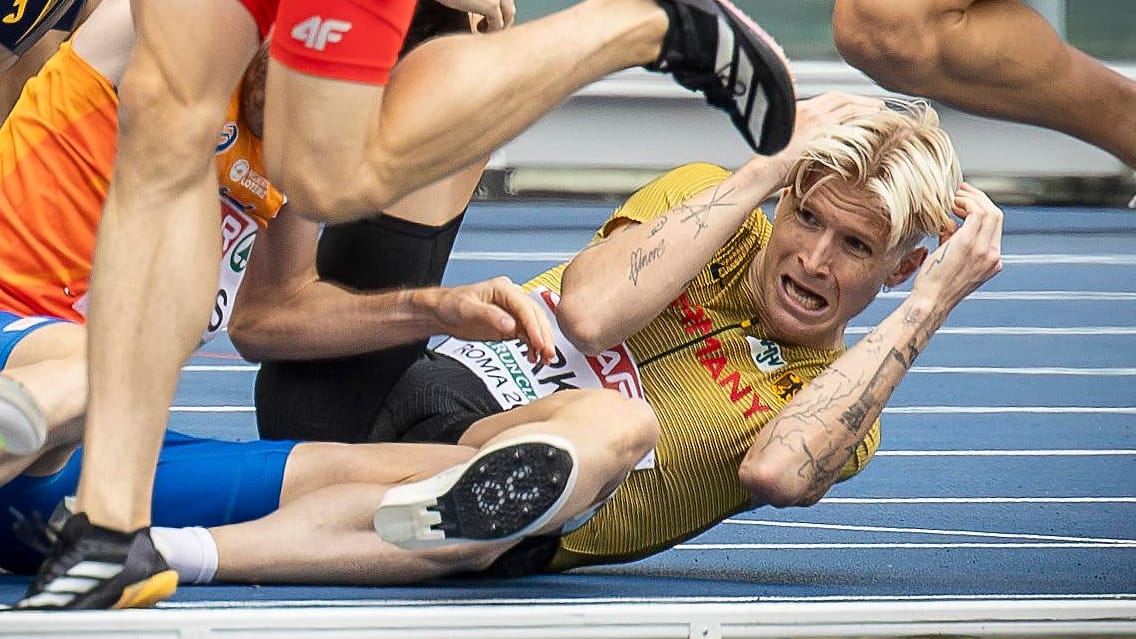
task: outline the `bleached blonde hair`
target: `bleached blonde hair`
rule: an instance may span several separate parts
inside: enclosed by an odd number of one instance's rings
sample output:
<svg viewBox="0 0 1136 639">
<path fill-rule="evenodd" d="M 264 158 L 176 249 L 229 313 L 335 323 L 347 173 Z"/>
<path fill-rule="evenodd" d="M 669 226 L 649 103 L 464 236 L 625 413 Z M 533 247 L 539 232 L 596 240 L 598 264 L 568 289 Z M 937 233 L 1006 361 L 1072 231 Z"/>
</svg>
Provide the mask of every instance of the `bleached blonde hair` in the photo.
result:
<svg viewBox="0 0 1136 639">
<path fill-rule="evenodd" d="M 831 179 L 842 179 L 865 190 L 877 198 L 890 224 L 888 249 L 908 243 L 914 245 L 926 237 L 938 234 L 951 220 L 949 213 L 954 194 L 963 181 L 957 155 L 948 135 L 940 126 L 937 112 L 924 101 L 890 100 L 887 108 L 879 113 L 843 122 L 809 143 L 789 172 L 788 182 L 795 197 L 803 201 L 819 186 Z"/>
</svg>

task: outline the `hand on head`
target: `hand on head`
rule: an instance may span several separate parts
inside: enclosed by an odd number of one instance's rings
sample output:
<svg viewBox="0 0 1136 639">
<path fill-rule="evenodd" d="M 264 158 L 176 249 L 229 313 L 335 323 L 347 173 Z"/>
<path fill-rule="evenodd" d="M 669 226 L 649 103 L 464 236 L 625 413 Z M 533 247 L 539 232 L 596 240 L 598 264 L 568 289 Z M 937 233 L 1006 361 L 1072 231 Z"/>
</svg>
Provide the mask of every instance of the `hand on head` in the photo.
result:
<svg viewBox="0 0 1136 639">
<path fill-rule="evenodd" d="M 827 92 L 811 98 L 798 101 L 797 108 L 796 122 L 792 138 L 786 148 L 773 157 L 779 160 L 783 166 L 783 176 L 787 174 L 789 169 L 798 158 L 807 145 L 831 127 L 855 118 L 868 116 L 887 109 L 886 103 L 881 99 L 838 92 Z"/>
<path fill-rule="evenodd" d="M 913 283 L 912 295 L 925 295 L 935 302 L 951 308 L 984 283 L 999 273 L 1003 267 L 1001 251 L 1003 224 L 1003 213 L 984 192 L 964 182 L 955 194 L 951 211 L 963 221 L 956 230 L 945 229 L 940 236 L 941 244 L 929 257 Z"/>
</svg>

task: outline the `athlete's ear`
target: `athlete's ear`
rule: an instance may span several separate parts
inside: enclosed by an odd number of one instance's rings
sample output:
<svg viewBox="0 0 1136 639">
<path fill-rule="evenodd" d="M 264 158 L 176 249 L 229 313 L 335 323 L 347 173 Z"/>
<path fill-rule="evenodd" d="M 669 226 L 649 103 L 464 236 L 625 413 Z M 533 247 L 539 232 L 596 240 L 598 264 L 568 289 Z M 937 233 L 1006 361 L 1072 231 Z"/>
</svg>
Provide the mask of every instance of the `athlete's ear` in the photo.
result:
<svg viewBox="0 0 1136 639">
<path fill-rule="evenodd" d="M 896 268 L 886 280 L 885 285 L 889 287 L 894 287 L 904 282 L 914 273 L 919 269 L 928 255 L 927 247 L 919 246 L 908 252 L 899 262 Z"/>
<path fill-rule="evenodd" d="M 788 187 L 783 187 L 779 192 L 778 202 L 775 207 L 774 212 L 773 219 L 777 218 L 781 211 L 782 207 L 789 208 L 792 204 L 793 199 L 791 195 L 791 189 Z"/>
</svg>

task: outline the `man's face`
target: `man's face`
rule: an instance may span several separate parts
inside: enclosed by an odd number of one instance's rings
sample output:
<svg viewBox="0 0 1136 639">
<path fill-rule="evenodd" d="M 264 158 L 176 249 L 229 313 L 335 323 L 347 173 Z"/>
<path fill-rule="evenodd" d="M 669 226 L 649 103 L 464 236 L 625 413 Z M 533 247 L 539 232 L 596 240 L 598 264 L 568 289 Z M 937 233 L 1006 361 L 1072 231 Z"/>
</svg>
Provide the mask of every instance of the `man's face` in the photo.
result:
<svg viewBox="0 0 1136 639">
<path fill-rule="evenodd" d="M 869 304 L 884 284 L 894 285 L 904 280 L 921 262 L 926 250 L 887 249 L 889 222 L 871 197 L 841 180 L 830 180 L 814 190 L 805 201 L 798 200 L 785 190 L 777 207 L 770 241 L 755 261 L 752 275 L 758 309 L 767 329 L 778 339 L 791 343 L 831 349 L 842 340 L 845 324 Z"/>
</svg>

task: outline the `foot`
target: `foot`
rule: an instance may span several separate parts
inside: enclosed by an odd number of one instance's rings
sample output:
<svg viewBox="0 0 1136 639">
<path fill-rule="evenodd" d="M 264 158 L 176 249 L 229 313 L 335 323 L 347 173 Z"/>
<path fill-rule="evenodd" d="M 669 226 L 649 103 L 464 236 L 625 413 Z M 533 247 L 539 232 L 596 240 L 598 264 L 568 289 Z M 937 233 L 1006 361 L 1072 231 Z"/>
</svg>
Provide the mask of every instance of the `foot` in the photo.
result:
<svg viewBox="0 0 1136 639">
<path fill-rule="evenodd" d="M 575 450 L 571 443 L 559 437 L 540 435 L 509 440 L 481 451 L 467 463 L 451 468 L 423 481 L 394 487 L 388 490 L 374 516 L 374 528 L 384 540 L 406 549 L 426 548 L 465 542 L 511 541 L 537 532 L 559 512 L 571 493 L 578 471 Z"/>
<path fill-rule="evenodd" d="M 785 148 L 792 135 L 796 111 L 794 87 L 786 58 L 777 43 L 748 17 L 726 0 L 656 0 L 668 15 L 670 22 L 659 59 L 646 69 L 671 74 L 680 85 L 704 94 L 709 104 L 726 111 L 745 140 L 758 154 L 771 155 Z"/>
<path fill-rule="evenodd" d="M 37 403 L 18 382 L 7 376 L 0 375 L 0 451 L 22 456 L 34 454 L 39 451 L 45 442 L 47 428 L 46 417 Z"/>
<path fill-rule="evenodd" d="M 131 533 L 121 533 L 91 525 L 85 514 L 81 513 L 70 517 L 60 531 L 51 554 L 41 567 L 39 573 L 24 598 L 16 605 L 16 609 L 42 610 L 65 609 L 98 609 L 148 607 L 171 596 L 176 589 L 177 576 L 155 547 L 147 527 Z"/>
</svg>

